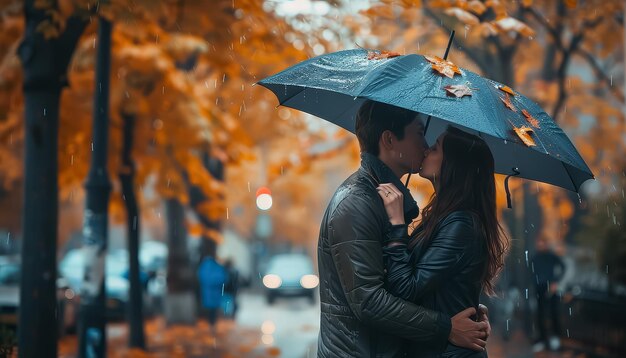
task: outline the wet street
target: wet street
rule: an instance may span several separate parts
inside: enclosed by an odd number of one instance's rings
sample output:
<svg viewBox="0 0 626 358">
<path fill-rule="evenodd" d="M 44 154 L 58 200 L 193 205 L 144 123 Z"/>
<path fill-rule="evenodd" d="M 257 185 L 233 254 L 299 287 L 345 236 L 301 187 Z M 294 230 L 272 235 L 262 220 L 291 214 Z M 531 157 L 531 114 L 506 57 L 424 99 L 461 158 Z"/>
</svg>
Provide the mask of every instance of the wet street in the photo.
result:
<svg viewBox="0 0 626 358">
<path fill-rule="evenodd" d="M 319 303 L 318 299 L 313 305 L 307 298 L 296 297 L 292 298 L 278 298 L 271 306 L 267 303 L 264 295 L 257 293 L 251 293 L 245 292 L 240 295 L 240 310 L 237 315 L 237 324 L 243 328 L 255 329 L 261 332 L 261 341 L 268 346 L 274 346 L 280 349 L 282 357 L 315 357 L 317 340 L 319 329 Z"/>
</svg>

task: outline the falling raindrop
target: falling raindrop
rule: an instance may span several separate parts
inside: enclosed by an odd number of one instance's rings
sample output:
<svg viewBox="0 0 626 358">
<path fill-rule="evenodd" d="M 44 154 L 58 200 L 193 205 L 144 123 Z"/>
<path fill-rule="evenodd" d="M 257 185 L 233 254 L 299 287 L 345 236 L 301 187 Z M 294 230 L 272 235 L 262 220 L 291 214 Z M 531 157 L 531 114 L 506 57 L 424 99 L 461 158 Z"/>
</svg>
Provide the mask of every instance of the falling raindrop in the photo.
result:
<svg viewBox="0 0 626 358">
<path fill-rule="evenodd" d="M 225 76 L 226 76 L 224 72 L 222 81 L 224 84 L 225 80 Z"/>
<path fill-rule="evenodd" d="M 171 179 L 169 177 L 167 180 L 167 187 L 169 188 L 171 183 Z"/>
<path fill-rule="evenodd" d="M 505 138 L 504 140 L 504 144 L 506 145 L 507 144 L 507 140 Z"/>
<path fill-rule="evenodd" d="M 609 274 L 609 265 L 606 265 L 606 274 Z"/>
<path fill-rule="evenodd" d="M 572 309 L 573 308 L 569 307 L 569 315 L 572 316 Z"/>
<path fill-rule="evenodd" d="M 578 199 L 580 204 L 582 204 L 582 199 L 580 193 L 577 193 Z"/>
<path fill-rule="evenodd" d="M 529 297 L 529 290 L 527 287 L 525 290 L 525 297 L 527 301 Z"/>
<path fill-rule="evenodd" d="M 613 84 L 613 77 L 614 76 L 610 75 L 610 86 L 614 85 Z"/>
<path fill-rule="evenodd" d="M 226 219 L 229 220 L 229 208 L 226 208 Z"/>
<path fill-rule="evenodd" d="M 510 319 L 507 319 L 506 322 L 506 330 L 509 331 L 509 325 Z"/>
<path fill-rule="evenodd" d="M 70 161 L 72 166 L 74 163 L 74 157 L 75 156 L 71 155 L 71 160 Z"/>
<path fill-rule="evenodd" d="M 204 83 L 206 88 L 209 88 L 208 82 L 206 80 Z"/>
<path fill-rule="evenodd" d="M 570 339 L 570 334 L 569 329 L 566 329 L 568 339 L 569 337 Z"/>
<path fill-rule="evenodd" d="M 47 110 L 45 107 L 43 110 L 43 115 L 46 116 L 47 114 Z"/>
<path fill-rule="evenodd" d="M 91 142 L 91 150 L 93 153 L 94 149 L 94 144 L 95 143 Z"/>
<path fill-rule="evenodd" d="M 251 189 L 250 182 L 247 182 L 248 192 L 251 192 Z"/>
<path fill-rule="evenodd" d="M 525 257 L 526 265 L 528 268 L 529 264 L 529 261 L 528 250 L 525 251 Z"/>
</svg>

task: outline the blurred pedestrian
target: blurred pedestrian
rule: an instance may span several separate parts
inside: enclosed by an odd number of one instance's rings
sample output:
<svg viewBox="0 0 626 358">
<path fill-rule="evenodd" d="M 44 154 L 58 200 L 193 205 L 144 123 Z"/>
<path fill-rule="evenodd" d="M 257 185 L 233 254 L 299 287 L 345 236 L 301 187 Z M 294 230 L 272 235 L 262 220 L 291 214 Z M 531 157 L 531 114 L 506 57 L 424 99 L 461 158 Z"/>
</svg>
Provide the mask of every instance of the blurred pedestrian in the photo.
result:
<svg viewBox="0 0 626 358">
<path fill-rule="evenodd" d="M 226 282 L 224 286 L 223 305 L 223 311 L 226 318 L 234 319 L 238 308 L 237 297 L 237 293 L 239 286 L 239 273 L 233 263 L 232 259 L 227 259 L 224 263 L 224 267 L 226 271 L 227 275 Z"/>
<path fill-rule="evenodd" d="M 216 336 L 216 326 L 218 319 L 219 311 L 221 307 L 224 287 L 227 277 L 227 273 L 225 269 L 214 257 L 206 256 L 201 262 L 197 274 L 199 282 L 202 308 L 203 315 L 207 320 L 211 328 L 212 334 Z"/>
<path fill-rule="evenodd" d="M 559 316 L 560 308 L 560 297 L 558 293 L 558 285 L 565 272 L 565 266 L 562 260 L 549 246 L 548 240 L 544 236 L 540 236 L 536 242 L 536 252 L 531 261 L 532 265 L 533 280 L 535 287 L 536 298 L 537 302 L 536 321 L 539 331 L 539 335 L 533 347 L 534 352 L 542 351 L 548 347 L 552 350 L 558 350 L 560 347 L 560 320 Z M 548 339 L 548 331 L 546 325 L 546 318 L 547 310 L 550 310 L 552 336 Z"/>
</svg>

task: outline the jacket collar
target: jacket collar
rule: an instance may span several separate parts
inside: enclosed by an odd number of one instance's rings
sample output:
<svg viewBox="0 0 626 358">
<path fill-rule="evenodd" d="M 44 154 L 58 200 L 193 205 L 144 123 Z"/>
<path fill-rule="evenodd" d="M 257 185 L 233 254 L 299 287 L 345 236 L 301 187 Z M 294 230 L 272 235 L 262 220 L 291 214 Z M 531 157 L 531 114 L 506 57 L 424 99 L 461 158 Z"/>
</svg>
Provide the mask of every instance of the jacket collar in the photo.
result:
<svg viewBox="0 0 626 358">
<path fill-rule="evenodd" d="M 405 221 L 408 225 L 419 215 L 419 209 L 416 202 L 410 192 L 388 166 L 377 157 L 369 153 L 363 152 L 361 155 L 361 166 L 366 173 L 375 181 L 376 185 L 383 183 L 392 183 L 400 190 L 403 195 L 403 203 L 404 209 Z"/>
</svg>

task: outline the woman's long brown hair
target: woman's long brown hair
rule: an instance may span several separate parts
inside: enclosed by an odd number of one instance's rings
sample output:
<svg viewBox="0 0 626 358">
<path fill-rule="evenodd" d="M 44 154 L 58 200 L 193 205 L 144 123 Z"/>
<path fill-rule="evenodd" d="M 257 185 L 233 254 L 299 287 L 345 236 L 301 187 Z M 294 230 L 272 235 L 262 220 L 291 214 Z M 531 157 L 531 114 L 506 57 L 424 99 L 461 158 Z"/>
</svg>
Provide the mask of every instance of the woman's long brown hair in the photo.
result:
<svg viewBox="0 0 626 358">
<path fill-rule="evenodd" d="M 418 241 L 427 240 L 419 244 L 428 245 L 437 224 L 450 213 L 460 210 L 469 210 L 477 216 L 481 227 L 476 229 L 483 231 L 487 255 L 487 263 L 481 279 L 484 292 L 491 296 L 495 295 L 494 281 L 503 266 L 505 257 L 509 246 L 508 241 L 497 219 L 495 182 L 494 173 L 494 160 L 491 152 L 482 138 L 464 132 L 454 127 L 448 127 L 442 141 L 443 158 L 440 178 L 435 178 L 436 191 L 431 198 L 429 203 L 422 211 L 421 230 L 415 230 L 420 233 L 411 243 L 410 248 L 414 247 Z"/>
</svg>

